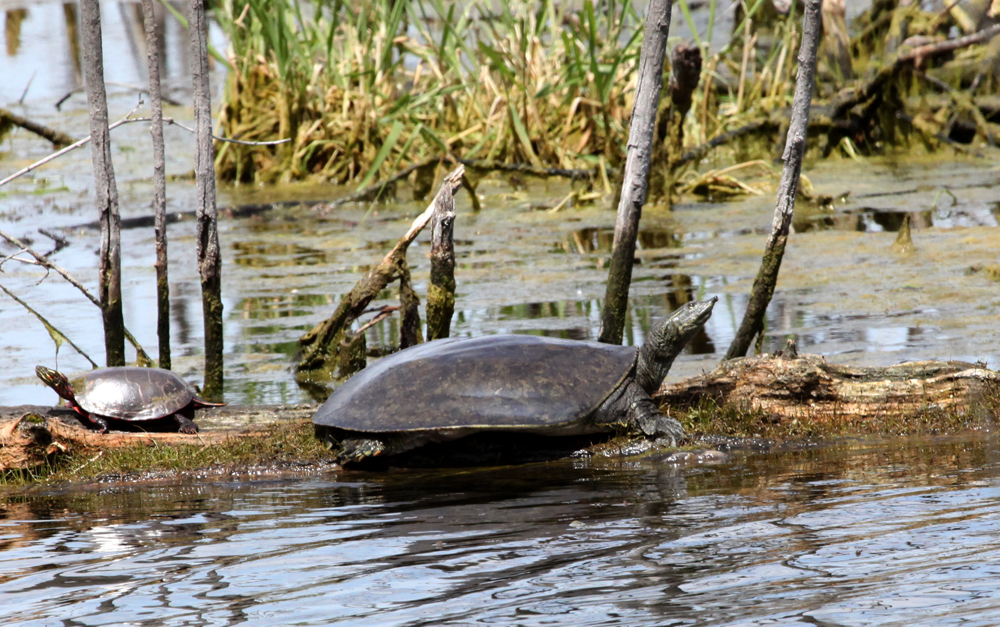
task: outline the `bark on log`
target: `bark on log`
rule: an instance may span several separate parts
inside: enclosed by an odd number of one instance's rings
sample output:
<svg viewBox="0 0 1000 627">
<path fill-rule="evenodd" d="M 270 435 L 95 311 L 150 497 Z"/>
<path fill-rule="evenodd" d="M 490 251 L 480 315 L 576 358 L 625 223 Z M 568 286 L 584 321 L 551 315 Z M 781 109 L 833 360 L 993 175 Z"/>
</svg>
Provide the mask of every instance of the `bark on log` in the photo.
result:
<svg viewBox="0 0 1000 627">
<path fill-rule="evenodd" d="M 859 424 L 874 420 L 908 420 L 930 411 L 975 412 L 990 394 L 989 387 L 1000 384 L 998 373 L 967 362 L 920 361 L 885 367 L 861 367 L 830 364 L 820 355 L 803 355 L 788 359 L 775 355 L 765 354 L 724 361 L 713 371 L 678 383 L 664 385 L 655 396 L 656 401 L 676 407 L 696 406 L 703 401 L 761 411 L 773 420 L 789 421 L 806 418 L 818 423 L 839 421 Z"/>
<path fill-rule="evenodd" d="M 81 30 L 85 77 L 90 116 L 92 158 L 95 177 L 96 203 L 101 224 L 100 266 L 99 273 L 99 294 L 103 317 L 107 366 L 125 366 L 125 344 L 121 288 L 120 243 L 120 217 L 117 191 L 111 154 L 107 104 L 104 80 L 100 10 L 98 0 L 84 0 L 81 4 Z"/>
<path fill-rule="evenodd" d="M 435 214 L 439 196 L 447 188 L 453 196 L 461 185 L 465 168 L 461 165 L 443 179 L 441 189 L 433 202 L 412 224 L 408 232 L 398 240 L 392 251 L 374 268 L 343 298 L 332 316 L 317 325 L 299 340 L 302 353 L 296 372 L 301 379 L 310 379 L 312 374 L 335 368 L 338 363 L 343 341 L 353 322 L 364 313 L 371 302 L 385 286 L 400 277 L 408 247 Z M 401 303 L 403 308 L 412 307 L 412 303 Z M 412 316 L 412 312 L 403 316 Z M 327 372 L 331 376 L 337 373 Z"/>
<path fill-rule="evenodd" d="M 154 197 L 153 204 L 155 219 L 154 234 L 155 240 L 156 260 L 154 264 L 157 280 L 157 330 L 159 350 L 159 368 L 171 370 L 170 340 L 170 316 L 166 218 L 165 181 L 165 156 L 162 107 L 160 81 L 159 41 L 153 0 L 142 0 L 142 8 L 146 38 L 150 102 L 152 119 L 150 130 L 152 138 L 154 179 Z"/>
<path fill-rule="evenodd" d="M 605 299 L 603 305 L 599 342 L 621 345 L 623 335 L 639 223 L 643 206 L 646 202 L 651 153 L 655 130 L 656 114 L 662 86 L 662 73 L 671 17 L 672 0 L 651 0 L 648 6 L 641 49 L 635 100 L 631 117 L 627 153 L 617 217 Z"/>
</svg>

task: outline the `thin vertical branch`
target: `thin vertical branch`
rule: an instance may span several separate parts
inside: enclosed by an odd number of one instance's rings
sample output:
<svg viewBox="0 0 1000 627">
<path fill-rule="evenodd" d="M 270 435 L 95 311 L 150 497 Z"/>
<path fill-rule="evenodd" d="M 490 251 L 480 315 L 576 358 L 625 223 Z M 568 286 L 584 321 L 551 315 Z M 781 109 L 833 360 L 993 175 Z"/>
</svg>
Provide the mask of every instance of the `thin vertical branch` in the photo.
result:
<svg viewBox="0 0 1000 627">
<path fill-rule="evenodd" d="M 662 76 L 673 0 L 651 0 L 648 6 L 640 57 L 636 95 L 632 112 L 621 196 L 619 204 L 599 339 L 603 343 L 620 344 L 622 340 L 637 237 L 642 208 L 646 200 L 652 147 L 655 130 L 656 114 L 662 87 Z"/>
<path fill-rule="evenodd" d="M 103 70 L 102 36 L 99 4 L 97 0 L 82 0 L 81 5 L 81 29 L 85 78 L 90 117 L 92 159 L 95 176 L 96 204 L 98 208 L 101 236 L 99 280 L 99 294 L 103 316 L 105 340 L 106 362 L 108 366 L 121 366 L 125 365 L 124 334 L 121 288 L 120 234 L 120 218 L 117 192 L 111 155 L 107 104 Z"/>
<path fill-rule="evenodd" d="M 205 381 L 203 396 L 213 400 L 221 398 L 223 386 L 223 335 L 221 289 L 221 254 L 218 237 L 214 158 L 213 150 L 207 37 L 203 0 L 191 0 L 189 26 L 191 50 L 196 136 L 197 226 L 197 253 L 201 279 L 205 336 Z"/>
<path fill-rule="evenodd" d="M 810 105 L 815 83 L 815 70 L 818 44 L 820 37 L 820 0 L 804 0 L 803 34 L 798 59 L 799 65 L 792 111 L 783 159 L 785 161 L 779 186 L 771 233 L 767 241 L 761 267 L 755 280 L 745 315 L 726 356 L 727 360 L 746 355 L 755 335 L 762 333 L 766 309 L 773 295 L 791 223 L 805 149 Z"/>
<path fill-rule="evenodd" d="M 157 331 L 159 346 L 159 368 L 171 369 L 168 266 L 167 247 L 165 181 L 165 154 L 163 132 L 163 122 L 159 68 L 159 46 L 153 0 L 142 0 L 142 7 L 146 37 L 150 102 L 152 117 L 150 132 L 152 136 L 154 176 L 154 227 L 156 258 L 155 265 L 157 280 Z"/>
</svg>

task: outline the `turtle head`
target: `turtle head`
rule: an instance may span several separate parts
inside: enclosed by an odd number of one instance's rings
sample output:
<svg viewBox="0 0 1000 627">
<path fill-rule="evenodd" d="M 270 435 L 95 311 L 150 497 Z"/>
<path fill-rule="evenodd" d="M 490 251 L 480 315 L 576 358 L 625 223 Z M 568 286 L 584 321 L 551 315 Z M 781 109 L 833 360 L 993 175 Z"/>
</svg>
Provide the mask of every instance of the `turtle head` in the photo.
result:
<svg viewBox="0 0 1000 627">
<path fill-rule="evenodd" d="M 682 306 L 651 331 L 639 352 L 636 369 L 636 380 L 645 391 L 651 395 L 658 389 L 676 357 L 711 316 L 717 297 L 713 297 L 707 300 L 690 302 Z"/>
<path fill-rule="evenodd" d="M 36 373 L 39 378 L 59 394 L 59 396 L 68 401 L 75 401 L 75 394 L 72 386 L 67 378 L 60 372 L 38 365 L 36 368 Z"/>
</svg>

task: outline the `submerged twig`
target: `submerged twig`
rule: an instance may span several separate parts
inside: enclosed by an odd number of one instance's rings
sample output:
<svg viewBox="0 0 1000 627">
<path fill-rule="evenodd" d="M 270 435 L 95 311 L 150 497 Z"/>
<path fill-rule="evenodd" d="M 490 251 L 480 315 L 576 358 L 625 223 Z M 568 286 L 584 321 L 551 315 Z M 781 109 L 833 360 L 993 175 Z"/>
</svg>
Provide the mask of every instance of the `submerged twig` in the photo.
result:
<svg viewBox="0 0 1000 627">
<path fill-rule="evenodd" d="M 106 81 L 105 84 L 108 85 L 126 88 L 139 93 L 149 93 L 148 89 L 140 85 L 136 85 L 128 83 L 112 81 Z M 75 94 L 83 92 L 85 88 L 81 87 L 68 92 L 59 99 L 54 106 L 57 110 L 61 110 L 61 105 L 67 100 Z M 169 97 L 162 97 L 163 101 L 172 106 L 182 106 L 182 103 Z"/>
<path fill-rule="evenodd" d="M 6 120 L 15 125 L 42 137 L 56 146 L 66 146 L 74 143 L 74 139 L 68 135 L 57 130 L 51 129 L 45 126 L 18 115 L 6 109 L 0 108 L 0 121 Z"/>
<path fill-rule="evenodd" d="M 45 255 L 47 257 L 69 246 L 69 240 L 43 228 L 39 228 L 38 231 L 43 235 L 47 236 L 55 242 L 55 246 L 52 251 L 51 251 Z"/>
</svg>

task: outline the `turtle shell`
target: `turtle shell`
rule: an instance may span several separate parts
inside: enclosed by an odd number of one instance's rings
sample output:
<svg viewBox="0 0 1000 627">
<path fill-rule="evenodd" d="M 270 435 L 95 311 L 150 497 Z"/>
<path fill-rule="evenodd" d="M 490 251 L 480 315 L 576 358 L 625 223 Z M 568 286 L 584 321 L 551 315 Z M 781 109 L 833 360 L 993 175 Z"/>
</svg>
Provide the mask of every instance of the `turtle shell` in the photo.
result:
<svg viewBox="0 0 1000 627">
<path fill-rule="evenodd" d="M 312 420 L 317 424 L 344 430 L 373 433 L 478 428 L 546 431 L 562 425 L 572 426 L 590 415 L 631 372 L 636 360 L 637 348 L 525 335 L 508 335 L 471 338 L 450 338 L 417 345 L 384 358 L 361 371 L 336 390 L 319 409 Z"/>
<path fill-rule="evenodd" d="M 113 367 L 91 371 L 71 381 L 76 402 L 83 409 L 91 414 L 132 421 L 152 420 L 173 414 L 189 405 L 196 396 L 196 390 L 186 381 L 172 372 L 165 369 L 133 367 Z"/>
</svg>

